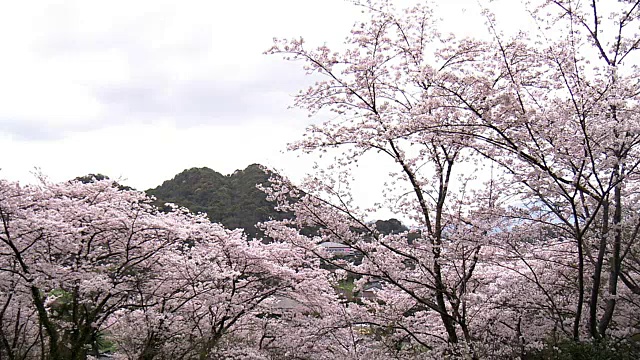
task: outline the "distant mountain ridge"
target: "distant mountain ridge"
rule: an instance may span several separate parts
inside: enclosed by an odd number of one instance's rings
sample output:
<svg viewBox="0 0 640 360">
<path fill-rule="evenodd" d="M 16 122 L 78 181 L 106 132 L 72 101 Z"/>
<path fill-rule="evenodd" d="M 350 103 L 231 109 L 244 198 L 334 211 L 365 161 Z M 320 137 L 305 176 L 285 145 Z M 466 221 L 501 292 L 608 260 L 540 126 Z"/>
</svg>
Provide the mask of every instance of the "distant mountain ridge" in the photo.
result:
<svg viewBox="0 0 640 360">
<path fill-rule="evenodd" d="M 269 186 L 269 178 L 275 173 L 265 170 L 260 164 L 253 164 L 242 170 L 237 170 L 229 175 L 224 175 L 207 167 L 187 169 L 176 175 L 173 179 L 165 181 L 159 186 L 145 192 L 157 198 L 156 203 L 160 208 L 164 208 L 164 203 L 173 203 L 187 208 L 193 212 L 199 212 L 206 213 L 211 221 L 218 222 L 231 229 L 242 228 L 248 236 L 253 237 L 261 235 L 260 231 L 254 227 L 256 223 L 274 219 L 279 220 L 292 217 L 292 215 L 274 210 L 274 204 L 266 200 L 266 194 L 256 188 L 257 184 Z"/>
<path fill-rule="evenodd" d="M 172 203 L 186 208 L 195 213 L 206 213 L 211 221 L 220 223 L 230 229 L 242 228 L 249 237 L 260 237 L 264 234 L 255 227 L 256 223 L 271 220 L 280 220 L 294 217 L 294 214 L 279 212 L 274 209 L 275 204 L 266 200 L 266 194 L 258 189 L 255 185 L 259 184 L 266 187 L 270 185 L 269 178 L 278 174 L 267 170 L 259 164 L 253 164 L 242 170 L 236 170 L 233 174 L 225 175 L 206 167 L 187 169 L 176 175 L 173 179 L 164 181 L 161 186 L 145 191 L 156 198 L 155 205 L 164 210 L 169 210 L 164 204 Z M 392 218 L 387 220 L 376 220 L 375 228 L 383 234 L 395 234 L 410 230 L 397 219 Z M 85 183 L 93 181 L 109 179 L 108 176 L 99 173 L 81 176 L 74 179 Z M 316 228 L 308 228 L 301 231 L 307 235 L 313 234 Z M 133 188 L 115 183 L 119 188 L 125 190 L 129 190 Z M 420 235 L 413 233 L 409 235 L 410 241 Z"/>
</svg>

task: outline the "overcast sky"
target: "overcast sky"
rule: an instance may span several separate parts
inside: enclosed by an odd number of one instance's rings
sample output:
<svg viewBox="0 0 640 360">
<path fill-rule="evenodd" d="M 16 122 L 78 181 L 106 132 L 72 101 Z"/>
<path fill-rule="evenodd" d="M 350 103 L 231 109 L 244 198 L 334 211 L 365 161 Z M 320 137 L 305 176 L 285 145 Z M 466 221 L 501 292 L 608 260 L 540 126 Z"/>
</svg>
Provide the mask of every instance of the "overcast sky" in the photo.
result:
<svg viewBox="0 0 640 360">
<path fill-rule="evenodd" d="M 226 174 L 255 162 L 284 170 L 286 175 L 299 178 L 310 169 L 310 159 L 297 159 L 295 154 L 282 153 L 287 143 L 298 138 L 310 121 L 303 111 L 287 109 L 292 102 L 291 95 L 309 83 L 299 63 L 289 63 L 276 56 L 262 55 L 276 37 L 303 37 L 310 44 L 339 45 L 362 12 L 345 0 L 145 1 L 121 1 L 63 0 L 34 2 L 4 1 L 0 4 L 0 140 L 2 147 L 0 178 L 31 182 L 34 167 L 57 182 L 89 173 L 103 173 L 141 190 L 156 186 L 186 168 L 206 166 Z M 446 18 L 444 29 L 467 35 L 475 33 L 484 26 L 474 0 L 449 0 L 440 14 Z M 397 0 L 400 5 L 409 0 Z"/>
</svg>

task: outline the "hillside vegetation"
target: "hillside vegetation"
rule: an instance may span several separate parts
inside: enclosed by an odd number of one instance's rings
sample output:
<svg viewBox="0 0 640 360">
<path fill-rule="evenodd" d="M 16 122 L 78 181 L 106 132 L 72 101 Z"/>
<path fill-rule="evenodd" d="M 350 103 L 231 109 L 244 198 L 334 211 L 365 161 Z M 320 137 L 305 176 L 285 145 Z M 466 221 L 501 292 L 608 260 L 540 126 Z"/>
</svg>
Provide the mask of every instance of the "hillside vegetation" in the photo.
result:
<svg viewBox="0 0 640 360">
<path fill-rule="evenodd" d="M 255 227 L 256 223 L 273 219 L 282 220 L 292 215 L 274 211 L 274 204 L 266 200 L 266 195 L 256 187 L 257 184 L 268 186 L 272 172 L 264 170 L 262 166 L 257 164 L 253 164 L 242 170 L 236 170 L 233 174 L 225 175 L 206 167 L 188 169 L 176 175 L 173 179 L 165 181 L 159 187 L 145 191 L 157 198 L 156 203 L 160 208 L 165 208 L 165 203 L 173 203 L 187 208 L 195 213 L 206 213 L 211 221 L 220 223 L 231 229 L 240 228 L 244 229 L 248 236 L 253 237 L 261 233 Z"/>
</svg>

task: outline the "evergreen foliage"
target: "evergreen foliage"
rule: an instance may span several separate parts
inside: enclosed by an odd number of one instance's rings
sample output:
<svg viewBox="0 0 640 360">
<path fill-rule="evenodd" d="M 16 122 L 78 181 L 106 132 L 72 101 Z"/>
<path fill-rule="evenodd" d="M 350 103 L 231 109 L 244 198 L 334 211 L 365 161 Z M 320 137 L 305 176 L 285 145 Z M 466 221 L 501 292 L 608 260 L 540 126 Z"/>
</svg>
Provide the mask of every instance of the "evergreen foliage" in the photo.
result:
<svg viewBox="0 0 640 360">
<path fill-rule="evenodd" d="M 166 208 L 166 203 L 172 203 L 187 208 L 195 213 L 206 213 L 211 221 L 220 223 L 229 229 L 242 228 L 249 237 L 261 236 L 261 232 L 255 227 L 255 223 L 271 220 L 282 220 L 292 215 L 274 210 L 274 204 L 266 200 L 266 195 L 255 186 L 258 185 L 269 186 L 269 178 L 275 174 L 257 164 L 253 164 L 242 170 L 237 170 L 232 174 L 226 176 L 207 167 L 187 169 L 156 188 L 148 190 L 147 194 L 156 197 L 156 205 L 162 209 Z"/>
</svg>

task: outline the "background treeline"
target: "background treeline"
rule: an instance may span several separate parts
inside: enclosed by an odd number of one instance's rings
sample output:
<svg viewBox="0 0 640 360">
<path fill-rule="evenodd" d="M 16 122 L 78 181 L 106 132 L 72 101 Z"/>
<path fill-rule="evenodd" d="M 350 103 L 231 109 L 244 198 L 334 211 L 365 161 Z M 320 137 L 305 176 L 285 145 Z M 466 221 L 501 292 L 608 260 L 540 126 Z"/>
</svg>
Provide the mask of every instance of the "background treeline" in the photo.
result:
<svg viewBox="0 0 640 360">
<path fill-rule="evenodd" d="M 208 168 L 193 168 L 185 170 L 170 180 L 164 181 L 161 186 L 145 191 L 156 198 L 155 204 L 162 209 L 166 209 L 165 203 L 173 203 L 179 206 L 185 207 L 195 213 L 206 213 L 211 221 L 220 223 L 231 229 L 242 228 L 250 238 L 261 234 L 255 226 L 256 223 L 272 220 L 280 220 L 292 217 L 291 213 L 278 212 L 274 210 L 274 203 L 267 201 L 266 195 L 255 185 L 270 186 L 269 178 L 275 174 L 263 169 L 261 165 L 253 164 L 242 170 L 236 170 L 233 174 L 225 175 Z"/>
</svg>

